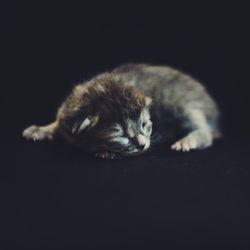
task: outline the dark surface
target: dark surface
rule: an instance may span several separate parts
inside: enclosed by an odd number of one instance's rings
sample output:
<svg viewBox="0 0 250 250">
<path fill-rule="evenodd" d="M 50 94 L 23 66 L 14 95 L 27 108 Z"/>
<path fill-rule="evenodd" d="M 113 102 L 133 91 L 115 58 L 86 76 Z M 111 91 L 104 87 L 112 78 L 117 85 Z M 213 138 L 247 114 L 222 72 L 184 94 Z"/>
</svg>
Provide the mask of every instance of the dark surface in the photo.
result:
<svg viewBox="0 0 250 250">
<path fill-rule="evenodd" d="M 199 246 L 203 249 L 213 249 L 218 246 L 228 249 L 246 249 L 239 246 L 249 246 L 249 215 L 250 201 L 249 190 L 250 186 L 249 179 L 249 143 L 221 141 L 211 148 L 203 151 L 186 153 L 175 153 L 168 150 L 164 146 L 143 156 L 131 159 L 125 159 L 118 161 L 105 161 L 96 159 L 69 148 L 45 143 L 34 145 L 30 143 L 21 143 L 11 150 L 8 162 L 5 166 L 5 184 L 4 188 L 7 192 L 8 206 L 8 234 L 4 242 L 17 247 L 24 246 L 33 249 L 37 247 L 45 248 L 76 249 L 83 247 L 103 249 L 104 247 L 118 249 L 136 249 L 140 248 L 157 249 L 161 246 L 167 246 L 174 250 L 176 247 Z"/>
<path fill-rule="evenodd" d="M 182 5 L 178 7 L 121 5 L 117 6 L 96 6 L 57 4 L 24 3 L 16 1 L 7 3 L 2 9 L 2 58 L 4 66 L 1 76 L 1 166 L 1 206 L 4 210 L 1 221 L 3 232 L 0 237 L 0 249 L 174 249 L 250 249 L 250 184 L 249 101 L 248 27 L 247 8 L 227 5 L 186 7 Z M 171 65 L 191 74 L 203 82 L 218 102 L 223 115 L 222 124 L 225 137 L 208 150 L 186 153 L 171 152 L 165 144 L 142 156 L 118 161 L 103 161 L 81 152 L 59 141 L 52 143 L 37 143 L 25 142 L 21 137 L 22 129 L 31 124 L 45 124 L 53 120 L 56 110 L 73 84 L 92 75 L 123 63 L 132 61 Z"/>
</svg>

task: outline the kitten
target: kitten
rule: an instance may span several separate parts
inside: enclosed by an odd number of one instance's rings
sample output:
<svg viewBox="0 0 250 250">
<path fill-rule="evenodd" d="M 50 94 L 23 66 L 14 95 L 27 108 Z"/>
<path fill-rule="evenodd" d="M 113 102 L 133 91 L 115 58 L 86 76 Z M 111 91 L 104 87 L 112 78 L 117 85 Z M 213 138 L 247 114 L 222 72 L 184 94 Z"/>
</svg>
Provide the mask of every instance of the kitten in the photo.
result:
<svg viewBox="0 0 250 250">
<path fill-rule="evenodd" d="M 155 66 L 143 64 L 126 64 L 111 71 L 100 74 L 86 82 L 75 86 L 70 94 L 58 110 L 55 121 L 47 126 L 31 126 L 24 130 L 23 135 L 26 139 L 38 140 L 53 139 L 58 135 L 62 135 L 67 141 L 84 149 L 95 153 L 99 157 L 112 159 L 122 156 L 139 155 L 150 148 L 150 144 L 164 141 L 173 142 L 171 149 L 179 151 L 188 151 L 192 149 L 199 149 L 211 146 L 214 138 L 219 137 L 218 120 L 219 111 L 215 102 L 199 82 L 187 75 L 173 68 L 164 66 Z"/>
</svg>

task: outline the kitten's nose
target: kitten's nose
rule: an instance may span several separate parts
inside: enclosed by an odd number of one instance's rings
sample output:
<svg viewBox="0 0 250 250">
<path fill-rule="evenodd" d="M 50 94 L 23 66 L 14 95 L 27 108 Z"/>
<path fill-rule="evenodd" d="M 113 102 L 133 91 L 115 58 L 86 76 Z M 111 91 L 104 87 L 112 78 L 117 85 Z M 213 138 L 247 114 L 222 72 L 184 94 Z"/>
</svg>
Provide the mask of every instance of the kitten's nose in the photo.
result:
<svg viewBox="0 0 250 250">
<path fill-rule="evenodd" d="M 140 134 L 137 136 L 137 148 L 141 150 L 143 150 L 145 148 L 146 144 L 146 140 L 145 136 L 144 136 Z"/>
<path fill-rule="evenodd" d="M 143 150 L 145 148 L 146 144 L 142 145 L 143 144 L 138 144 L 137 147 L 138 149 Z"/>
</svg>

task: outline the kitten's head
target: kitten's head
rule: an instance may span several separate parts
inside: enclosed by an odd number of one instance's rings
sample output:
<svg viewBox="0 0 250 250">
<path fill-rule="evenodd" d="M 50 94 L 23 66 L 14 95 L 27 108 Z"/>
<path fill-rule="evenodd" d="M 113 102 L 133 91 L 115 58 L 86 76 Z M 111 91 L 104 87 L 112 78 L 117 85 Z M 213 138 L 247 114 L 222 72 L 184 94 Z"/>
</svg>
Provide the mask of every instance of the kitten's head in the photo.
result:
<svg viewBox="0 0 250 250">
<path fill-rule="evenodd" d="M 86 84 L 77 86 L 73 91 L 71 95 L 64 104 L 61 112 L 66 119 L 61 119 L 67 126 L 70 130 L 68 134 L 74 139 L 76 143 L 91 151 L 109 151 L 118 153 L 121 155 L 134 155 L 142 153 L 148 149 L 150 145 L 150 139 L 152 131 L 152 123 L 150 119 L 150 114 L 149 110 L 151 103 L 151 98 L 146 96 L 134 87 L 124 85 L 117 78 L 110 74 L 106 74 Z"/>
</svg>

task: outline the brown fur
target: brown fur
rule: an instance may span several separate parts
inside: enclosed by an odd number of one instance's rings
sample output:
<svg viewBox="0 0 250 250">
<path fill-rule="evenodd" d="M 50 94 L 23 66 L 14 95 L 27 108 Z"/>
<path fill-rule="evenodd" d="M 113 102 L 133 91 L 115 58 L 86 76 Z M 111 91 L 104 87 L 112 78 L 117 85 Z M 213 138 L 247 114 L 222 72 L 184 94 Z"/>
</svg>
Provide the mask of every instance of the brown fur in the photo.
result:
<svg viewBox="0 0 250 250">
<path fill-rule="evenodd" d="M 80 112 L 84 112 L 86 114 L 95 114 L 104 112 L 105 113 L 109 112 L 115 115 L 118 113 L 128 116 L 132 114 L 140 112 L 146 104 L 145 95 L 135 88 L 131 86 L 127 86 L 116 80 L 114 75 L 108 73 L 101 75 L 96 79 L 92 80 L 84 84 L 77 85 L 58 111 L 58 117 L 59 122 L 65 119 L 72 117 Z"/>
</svg>

